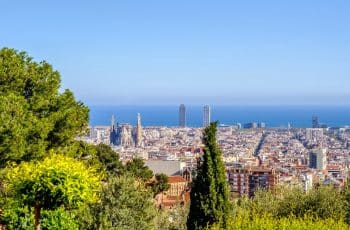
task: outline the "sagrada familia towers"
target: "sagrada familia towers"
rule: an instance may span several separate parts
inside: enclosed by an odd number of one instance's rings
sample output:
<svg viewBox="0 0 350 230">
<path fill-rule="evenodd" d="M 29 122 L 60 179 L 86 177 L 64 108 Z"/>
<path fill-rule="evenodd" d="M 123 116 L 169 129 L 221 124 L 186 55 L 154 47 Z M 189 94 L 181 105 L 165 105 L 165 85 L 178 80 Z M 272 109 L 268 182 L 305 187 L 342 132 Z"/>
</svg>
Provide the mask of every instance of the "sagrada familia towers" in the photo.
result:
<svg viewBox="0 0 350 230">
<path fill-rule="evenodd" d="M 115 125 L 115 120 L 114 115 L 112 115 L 111 124 L 110 139 L 110 143 L 113 145 L 127 147 L 142 147 L 143 145 L 143 134 L 141 122 L 141 117 L 139 113 L 138 112 L 137 119 L 137 123 L 136 127 L 132 127 L 131 125 L 127 123 L 123 123 L 119 124 L 118 122 L 116 126 Z"/>
</svg>

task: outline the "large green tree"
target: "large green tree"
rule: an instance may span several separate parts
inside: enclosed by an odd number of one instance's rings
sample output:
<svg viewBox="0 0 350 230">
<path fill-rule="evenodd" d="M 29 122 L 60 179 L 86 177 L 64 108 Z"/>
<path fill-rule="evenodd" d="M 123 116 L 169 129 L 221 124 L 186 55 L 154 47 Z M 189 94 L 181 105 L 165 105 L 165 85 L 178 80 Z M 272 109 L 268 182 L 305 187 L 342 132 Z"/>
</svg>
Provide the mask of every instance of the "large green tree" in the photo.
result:
<svg viewBox="0 0 350 230">
<path fill-rule="evenodd" d="M 15 50 L 7 48 L 0 49 L 0 157 L 0 168 L 11 162 L 28 161 L 34 159 L 41 159 L 49 149 L 64 147 L 72 143 L 75 137 L 85 131 L 88 123 L 88 108 L 81 103 L 76 101 L 72 93 L 68 90 L 60 91 L 60 75 L 51 65 L 44 61 L 40 62 L 36 62 L 24 52 L 18 52 Z"/>
<path fill-rule="evenodd" d="M 81 222 L 85 224 L 81 225 L 81 229 L 110 229 L 131 230 L 135 229 L 150 230 L 154 228 L 156 209 L 152 194 L 141 181 L 136 180 L 131 174 L 125 174 L 115 177 L 111 177 L 103 188 L 100 202 L 89 207 L 89 212 Z"/>
<path fill-rule="evenodd" d="M 61 207 L 70 209 L 77 208 L 86 203 L 92 203 L 98 201 L 98 193 L 101 187 L 100 178 L 93 168 L 87 168 L 85 164 L 69 157 L 57 154 L 53 154 L 39 162 L 24 162 L 17 166 L 6 168 L 4 172 L 3 177 L 6 199 L 11 203 L 5 206 L 5 210 L 9 209 L 13 204 L 17 207 L 26 207 L 34 209 L 35 229 L 40 230 L 41 210 L 54 210 Z"/>
<path fill-rule="evenodd" d="M 166 174 L 162 173 L 158 174 L 156 174 L 154 178 L 154 182 L 153 180 L 150 185 L 155 196 L 158 194 L 162 193 L 166 191 L 170 188 L 170 184 L 167 182 L 169 182 L 169 178 Z"/>
<path fill-rule="evenodd" d="M 128 172 L 138 179 L 142 180 L 144 182 L 148 182 L 153 176 L 153 171 L 149 169 L 149 168 L 142 159 L 136 158 L 126 163 L 125 168 Z"/>
<path fill-rule="evenodd" d="M 213 122 L 207 127 L 205 129 L 203 133 L 203 142 L 205 146 L 203 159 L 198 162 L 197 175 L 193 182 L 190 196 L 191 198 L 190 210 L 187 223 L 188 230 L 197 229 L 203 229 L 216 223 L 224 229 L 226 226 L 229 213 L 229 195 L 228 184 L 226 180 L 225 168 L 222 159 L 222 154 L 220 148 L 217 144 L 216 140 L 217 126 L 217 122 Z"/>
<path fill-rule="evenodd" d="M 105 172 L 106 176 L 117 176 L 122 174 L 126 170 L 122 162 L 121 162 L 119 154 L 114 151 L 110 146 L 103 144 L 94 145 L 81 141 L 77 141 L 71 145 L 65 148 L 67 155 L 80 159 L 89 166 L 92 166 L 99 169 L 101 171 Z"/>
<path fill-rule="evenodd" d="M 118 154 L 109 146 L 104 144 L 100 144 L 96 146 L 96 156 L 98 160 L 103 166 L 105 169 L 108 175 L 113 176 L 121 175 L 124 171 L 124 167 L 122 163 L 119 158 L 119 154 Z"/>
</svg>

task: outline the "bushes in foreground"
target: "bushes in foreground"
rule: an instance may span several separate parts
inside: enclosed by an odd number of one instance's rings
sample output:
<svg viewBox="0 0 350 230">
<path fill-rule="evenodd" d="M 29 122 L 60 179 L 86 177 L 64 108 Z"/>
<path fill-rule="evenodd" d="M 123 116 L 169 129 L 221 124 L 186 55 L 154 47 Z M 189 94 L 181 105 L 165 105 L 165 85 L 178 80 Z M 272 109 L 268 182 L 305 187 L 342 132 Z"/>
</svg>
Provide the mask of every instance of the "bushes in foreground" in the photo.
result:
<svg viewBox="0 0 350 230">
<path fill-rule="evenodd" d="M 240 215 L 229 219 L 226 230 L 280 230 L 308 230 L 312 229 L 323 230 L 348 230 L 349 226 L 342 221 L 338 221 L 333 219 L 316 219 L 305 217 L 306 218 L 286 217 L 278 219 L 272 217 L 268 215 L 264 216 L 256 216 Z M 221 227 L 214 225 L 210 230 L 219 230 Z"/>
<path fill-rule="evenodd" d="M 339 191 L 331 187 L 322 187 L 316 188 L 306 193 L 299 188 L 279 187 L 273 192 L 261 190 L 256 193 L 253 199 L 245 197 L 239 199 L 235 202 L 232 214 L 228 222 L 226 229 L 231 230 L 240 229 L 249 230 L 253 229 L 260 230 L 286 229 L 299 230 L 310 229 L 327 230 L 334 229 L 341 230 L 350 228 L 346 221 L 347 212 L 345 208 L 348 204 L 345 194 L 348 188 L 345 188 L 344 191 Z M 209 229 L 220 229 L 219 225 L 217 224 Z"/>
</svg>

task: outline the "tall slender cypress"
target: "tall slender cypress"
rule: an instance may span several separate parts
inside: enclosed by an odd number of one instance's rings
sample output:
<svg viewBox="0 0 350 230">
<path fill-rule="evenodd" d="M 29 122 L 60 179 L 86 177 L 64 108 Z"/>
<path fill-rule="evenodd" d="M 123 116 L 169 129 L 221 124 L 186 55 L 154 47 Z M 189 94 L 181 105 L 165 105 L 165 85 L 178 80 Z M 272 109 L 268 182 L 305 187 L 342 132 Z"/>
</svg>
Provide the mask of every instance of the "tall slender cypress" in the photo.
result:
<svg viewBox="0 0 350 230">
<path fill-rule="evenodd" d="M 196 229 L 202 229 L 215 223 L 220 225 L 223 229 L 226 227 L 229 209 L 229 195 L 228 184 L 226 178 L 224 165 L 222 159 L 222 154 L 220 149 L 216 142 L 217 122 L 213 122 L 207 127 L 205 129 L 203 133 L 203 142 L 205 146 L 203 158 L 198 162 L 197 175 L 193 181 L 191 193 L 191 201 L 190 210 L 187 222 L 187 226 L 189 230 Z"/>
</svg>

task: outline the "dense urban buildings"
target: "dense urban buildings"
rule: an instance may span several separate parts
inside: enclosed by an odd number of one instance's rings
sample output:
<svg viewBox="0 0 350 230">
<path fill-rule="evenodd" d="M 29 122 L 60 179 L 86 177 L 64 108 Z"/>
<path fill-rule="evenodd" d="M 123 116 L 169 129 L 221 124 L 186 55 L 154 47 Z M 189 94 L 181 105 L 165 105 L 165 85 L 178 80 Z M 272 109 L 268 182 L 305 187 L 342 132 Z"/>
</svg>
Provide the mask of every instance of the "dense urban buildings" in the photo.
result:
<svg viewBox="0 0 350 230">
<path fill-rule="evenodd" d="M 179 127 L 183 128 L 186 127 L 186 108 L 184 104 L 181 104 L 179 107 Z"/>
<path fill-rule="evenodd" d="M 243 129 L 240 125 L 222 125 L 218 127 L 217 141 L 223 153 L 223 158 L 227 171 L 227 179 L 230 184 L 231 192 L 237 196 L 253 196 L 257 188 L 273 189 L 278 185 L 299 186 L 306 191 L 317 185 L 324 184 L 331 185 L 338 188 L 343 186 L 349 175 L 350 161 L 350 127 L 332 128 L 293 128 L 289 126 L 285 128 L 267 128 L 263 122 L 252 122 L 245 125 Z M 136 126 L 119 122 L 115 125 L 114 115 L 110 126 L 99 126 L 91 127 L 90 135 L 83 138 L 87 142 L 94 144 L 102 143 L 109 144 L 120 156 L 123 161 L 127 161 L 132 158 L 143 158 L 148 166 L 156 173 L 164 173 L 169 176 L 185 176 L 183 172 L 190 172 L 195 169 L 199 158 L 203 153 L 202 134 L 203 128 L 185 127 L 142 127 L 140 114 L 138 114 Z M 202 111 L 207 124 L 210 118 L 210 106 L 205 106 Z M 179 114 L 183 111 L 179 107 Z"/>
<path fill-rule="evenodd" d="M 229 183 L 231 187 L 231 192 L 235 194 L 232 195 L 240 196 L 247 195 L 251 198 L 254 194 L 254 192 L 260 188 L 273 190 L 275 188 L 278 182 L 278 176 L 273 168 L 264 167 L 258 166 L 250 166 L 248 167 L 227 167 L 227 175 Z"/>
</svg>

